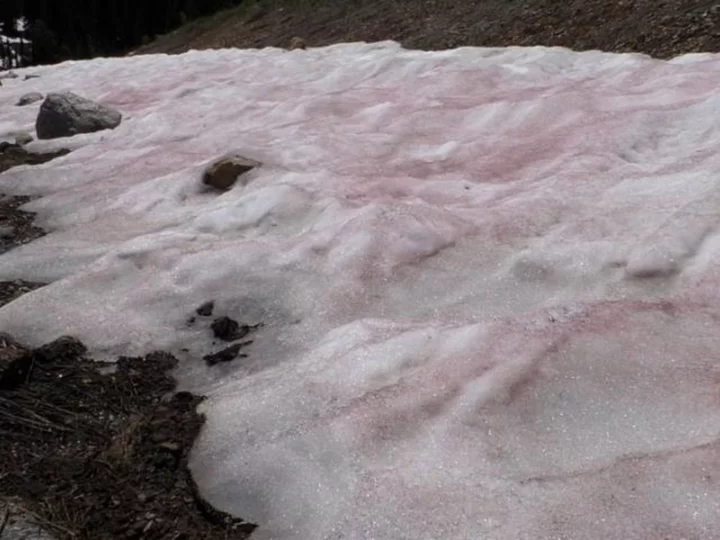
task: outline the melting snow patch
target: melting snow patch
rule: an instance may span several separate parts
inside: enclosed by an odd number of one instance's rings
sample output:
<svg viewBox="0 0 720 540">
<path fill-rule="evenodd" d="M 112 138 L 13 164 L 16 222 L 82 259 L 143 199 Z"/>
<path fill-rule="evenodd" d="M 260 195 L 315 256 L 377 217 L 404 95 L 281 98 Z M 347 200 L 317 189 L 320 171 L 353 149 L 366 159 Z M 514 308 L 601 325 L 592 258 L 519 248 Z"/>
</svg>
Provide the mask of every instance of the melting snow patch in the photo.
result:
<svg viewBox="0 0 720 540">
<path fill-rule="evenodd" d="M 0 309 L 0 328 L 33 346 L 69 333 L 81 339 L 100 358 L 164 348 L 181 357 L 181 385 L 211 396 L 203 406 L 209 421 L 194 452 L 193 469 L 202 491 L 217 506 L 260 524 L 253 539 L 558 539 L 716 538 L 720 511 L 718 382 L 720 375 L 718 208 L 720 56 L 696 55 L 665 62 L 644 57 L 538 48 L 472 49 L 437 52 L 407 51 L 392 43 L 339 45 L 290 54 L 277 49 L 208 51 L 67 63 L 42 69 L 42 78 L 23 81 L 22 92 L 73 91 L 122 112 L 124 122 L 114 130 L 69 138 L 73 153 L 41 166 L 12 169 L 0 175 L 0 192 L 41 194 L 29 207 L 51 234 L 0 257 L 0 277 L 55 282 Z M 211 331 L 187 324 L 187 316 L 211 298 L 218 314 L 258 327 L 238 360 L 208 367 L 200 358 L 213 348 Z M 259 160 L 250 184 L 223 192 L 201 190 L 202 170 L 231 151 Z M 3 132 L 33 129 L 34 107 L 15 107 L 20 88 L 10 80 L 0 88 Z"/>
</svg>

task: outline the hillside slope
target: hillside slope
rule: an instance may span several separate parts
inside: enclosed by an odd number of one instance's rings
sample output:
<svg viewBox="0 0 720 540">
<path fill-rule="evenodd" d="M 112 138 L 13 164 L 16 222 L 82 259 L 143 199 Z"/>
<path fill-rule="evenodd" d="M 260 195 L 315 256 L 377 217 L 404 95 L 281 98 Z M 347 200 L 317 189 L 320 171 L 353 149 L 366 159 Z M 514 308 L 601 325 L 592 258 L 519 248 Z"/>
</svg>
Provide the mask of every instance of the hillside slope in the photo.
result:
<svg viewBox="0 0 720 540">
<path fill-rule="evenodd" d="M 467 1 L 431 0 L 412 2 L 393 0 L 357 0 L 343 4 L 332 0 L 253 0 L 242 6 L 194 21 L 132 53 L 180 53 L 192 49 L 239 47 L 287 46 L 292 36 L 302 36 L 310 46 L 322 46 L 338 42 L 396 40 L 408 48 L 441 49 L 469 46 L 547 45 L 568 47 L 576 50 L 599 49 L 612 52 L 643 52 L 662 59 L 686 52 L 715 52 L 720 50 L 720 5 L 713 0 L 576 0 L 564 2 L 553 0 L 489 0 Z"/>
</svg>

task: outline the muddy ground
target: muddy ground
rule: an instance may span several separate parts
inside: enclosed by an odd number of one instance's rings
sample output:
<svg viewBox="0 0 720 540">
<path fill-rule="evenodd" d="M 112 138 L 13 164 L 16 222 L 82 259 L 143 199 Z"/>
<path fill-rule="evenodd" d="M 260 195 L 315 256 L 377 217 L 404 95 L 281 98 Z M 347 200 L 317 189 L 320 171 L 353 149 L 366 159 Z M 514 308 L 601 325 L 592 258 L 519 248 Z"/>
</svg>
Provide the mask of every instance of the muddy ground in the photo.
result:
<svg viewBox="0 0 720 540">
<path fill-rule="evenodd" d="M 201 499 L 188 469 L 188 455 L 205 419 L 195 409 L 203 398 L 186 392 L 175 393 L 175 383 L 169 373 L 177 359 L 160 351 L 141 358 L 119 358 L 116 363 L 104 365 L 88 358 L 85 346 L 69 336 L 33 350 L 0 332 L 0 538 L 10 540 L 52 538 L 59 540 L 141 539 L 155 540 L 246 539 L 256 526 L 217 511 Z M 45 234 L 33 224 L 33 215 L 20 209 L 30 198 L 0 195 L 0 254 Z M 41 163 L 67 152 L 41 155 L 27 153 L 22 147 L 5 145 L 0 151 L 0 172 L 16 165 Z M 0 282 L 0 307 L 45 284 L 15 280 Z M 240 326 L 223 320 L 220 326 Z"/>
</svg>

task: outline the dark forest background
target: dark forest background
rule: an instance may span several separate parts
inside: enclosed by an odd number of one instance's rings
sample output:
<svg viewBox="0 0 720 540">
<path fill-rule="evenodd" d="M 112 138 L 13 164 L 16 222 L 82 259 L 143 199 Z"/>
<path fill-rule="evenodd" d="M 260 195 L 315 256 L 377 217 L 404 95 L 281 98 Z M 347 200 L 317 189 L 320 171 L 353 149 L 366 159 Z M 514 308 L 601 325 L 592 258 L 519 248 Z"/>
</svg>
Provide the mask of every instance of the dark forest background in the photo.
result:
<svg viewBox="0 0 720 540">
<path fill-rule="evenodd" d="M 23 51 L 24 64 L 49 64 L 65 60 L 122 55 L 136 47 L 193 19 L 238 5 L 243 0 L 0 0 L 0 22 L 3 28 L 2 34 L 12 37 L 23 37 L 32 42 L 32 46 Z M 27 28 L 23 31 L 17 31 L 15 21 L 23 17 L 27 20 Z"/>
</svg>

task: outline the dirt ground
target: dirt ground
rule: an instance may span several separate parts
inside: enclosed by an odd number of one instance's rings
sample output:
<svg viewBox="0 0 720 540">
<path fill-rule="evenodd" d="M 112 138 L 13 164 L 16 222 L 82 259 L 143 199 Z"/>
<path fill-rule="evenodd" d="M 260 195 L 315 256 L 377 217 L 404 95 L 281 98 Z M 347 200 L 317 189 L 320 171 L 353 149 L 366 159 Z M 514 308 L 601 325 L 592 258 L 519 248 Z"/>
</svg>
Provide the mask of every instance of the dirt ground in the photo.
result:
<svg viewBox="0 0 720 540">
<path fill-rule="evenodd" d="M 395 40 L 412 49 L 435 50 L 466 46 L 562 46 L 577 50 L 597 49 L 612 52 L 642 52 L 661 59 L 687 52 L 720 52 L 720 5 L 714 0 L 446 0 L 401 1 L 397 0 L 355 0 L 349 3 L 330 0 L 248 0 L 238 7 L 191 23 L 138 49 L 135 53 L 179 53 L 192 49 L 236 47 L 287 47 L 294 36 L 302 37 L 309 46 L 321 46 L 339 42 Z"/>
<path fill-rule="evenodd" d="M 246 539 L 256 526 L 213 509 L 199 495 L 187 467 L 188 455 L 205 419 L 195 410 L 203 398 L 186 392 L 175 393 L 175 382 L 169 374 L 177 359 L 160 351 L 141 358 L 120 358 L 116 363 L 103 365 L 87 357 L 85 345 L 68 336 L 33 350 L 16 341 L 12 336 L 0 333 L 0 538 L 12 540 L 46 539 L 67 540 L 138 539 L 159 540 Z M 42 236 L 45 232 L 33 225 L 33 215 L 19 209 L 29 198 L 0 196 L 0 254 Z M 32 154 L 15 145 L 0 148 L 0 173 L 15 165 L 40 163 L 68 153 L 64 151 L 44 155 Z M 0 282 L 0 307 L 45 284 L 15 280 Z M 214 321 L 212 331 L 229 341 L 246 337 L 253 329 L 222 316 Z M 226 354 L 221 361 L 232 361 L 249 340 L 232 346 L 235 354 Z M 210 316 L 213 307 L 209 302 L 201 313 Z"/>
<path fill-rule="evenodd" d="M 188 454 L 204 420 L 195 410 L 202 398 L 186 392 L 174 393 L 175 383 L 167 373 L 177 362 L 172 356 L 158 352 L 143 358 L 121 358 L 114 364 L 103 365 L 84 357 L 86 347 L 72 338 L 63 338 L 30 352 L 7 336 L 0 339 L 0 355 L 15 356 L 15 370 L 6 371 L 0 382 L 0 454 L 4 457 L 0 482 L 0 497 L 25 510 L 57 538 L 89 540 L 110 538 L 179 540 L 210 539 L 244 539 L 255 529 L 253 525 L 216 511 L 201 499 L 187 467 Z M 112 373 L 100 373 L 101 367 L 113 368 Z"/>
</svg>

